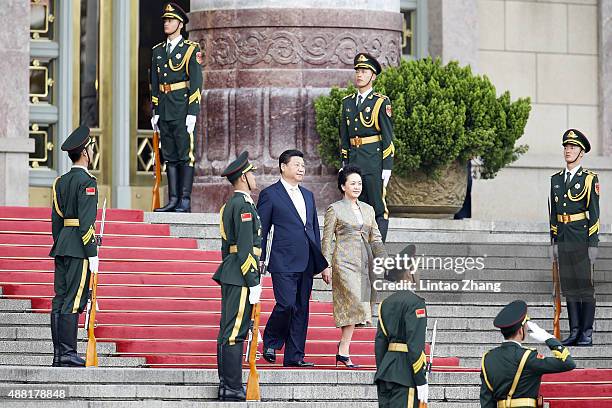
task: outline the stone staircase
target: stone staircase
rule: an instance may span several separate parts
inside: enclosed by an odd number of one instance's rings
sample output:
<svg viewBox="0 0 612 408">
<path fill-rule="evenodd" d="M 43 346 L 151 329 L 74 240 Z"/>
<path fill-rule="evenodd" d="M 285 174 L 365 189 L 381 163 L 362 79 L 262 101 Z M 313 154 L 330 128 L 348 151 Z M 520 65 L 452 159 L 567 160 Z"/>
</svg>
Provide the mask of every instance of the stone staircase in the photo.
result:
<svg viewBox="0 0 612 408">
<path fill-rule="evenodd" d="M 45 406 L 70 407 L 190 407 L 194 406 L 227 407 L 377 407 L 372 370 L 319 369 L 315 370 L 290 370 L 277 367 L 263 367 L 260 371 L 263 403 L 233 404 L 213 402 L 216 396 L 217 374 L 215 369 L 157 368 L 143 357 L 126 357 L 126 352 L 112 338 L 99 341 L 100 368 L 74 369 L 47 367 L 53 358 L 48 319 L 41 298 L 23 299 L 3 292 L 0 284 L 0 406 L 40 406 L 34 401 L 16 400 L 7 396 L 10 389 L 57 389 L 66 391 L 67 400 L 47 400 Z M 485 269 L 459 272 L 433 267 L 419 272 L 422 281 L 459 283 L 463 280 L 500 283 L 500 293 L 483 290 L 445 292 L 426 290 L 419 291 L 428 303 L 429 329 L 438 321 L 436 356 L 458 357 L 460 366 L 438 367 L 430 376 L 430 408 L 478 408 L 480 358 L 483 352 L 499 344 L 502 336 L 492 327 L 492 320 L 502 306 L 513 299 L 521 298 L 529 302 L 531 318 L 547 330 L 552 330 L 550 263 L 547 257 L 548 236 L 545 224 L 488 223 L 475 221 L 415 220 L 392 219 L 387 247 L 390 253 L 396 253 L 408 243 L 417 243 L 417 254 L 432 257 L 483 257 Z M 600 259 L 595 270 L 598 298 L 595 346 L 591 348 L 572 348 L 571 352 L 583 370 L 573 372 L 573 377 L 545 377 L 542 391 L 552 408 L 575 407 L 580 396 L 580 407 L 612 407 L 612 371 L 602 370 L 612 366 L 612 252 L 610 227 L 606 225 L 603 229 Z M 159 224 L 160 231 L 169 229 L 169 235 L 198 240 L 193 244 L 206 252 L 219 250 L 218 214 L 161 214 L 145 213 L 144 223 Z M 358 330 L 354 349 L 370 355 L 353 353 L 354 359 L 371 359 L 370 339 L 372 330 Z M 313 301 L 323 303 L 331 301 L 331 289 L 318 278 L 314 284 Z M 310 329 L 322 344 L 335 344 L 337 331 L 321 327 Z M 101 334 L 125 323 L 101 320 Z M 143 316 L 138 323 L 140 336 L 152 327 Z M 205 333 L 217 333 L 214 323 L 203 323 L 199 329 Z M 0 257 L 19 258 L 19 254 L 0 249 Z M 549 356 L 546 348 L 528 341 L 528 345 Z M 84 351 L 85 332 L 81 329 L 79 348 Z M 164 249 L 171 238 L 157 238 Z M 28 251 L 22 262 L 29 263 L 28 257 L 39 255 Z M 116 222 L 117 233 L 128 227 Z M 564 310 L 561 330 L 567 330 Z M 2 211 L 0 207 L 0 239 L 2 232 Z M 153 267 L 153 263 L 140 261 L 140 265 Z M 12 248 L 19 251 L 23 242 Z M 27 264 L 22 272 L 33 269 Z M 596 394 L 600 399 L 587 398 Z M 577 382 L 580 389 L 570 384 Z M 109 236 L 109 240 L 122 238 Z"/>
</svg>

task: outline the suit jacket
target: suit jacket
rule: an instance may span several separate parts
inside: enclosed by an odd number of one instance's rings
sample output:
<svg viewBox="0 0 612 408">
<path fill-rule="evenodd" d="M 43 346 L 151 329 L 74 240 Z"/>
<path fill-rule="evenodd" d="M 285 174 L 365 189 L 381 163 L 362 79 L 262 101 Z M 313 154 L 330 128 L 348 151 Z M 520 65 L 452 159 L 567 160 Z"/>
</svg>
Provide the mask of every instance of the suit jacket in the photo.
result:
<svg viewBox="0 0 612 408">
<path fill-rule="evenodd" d="M 279 181 L 264 189 L 260 192 L 257 207 L 262 226 L 262 253 L 261 260 L 266 259 L 266 253 L 268 234 L 273 224 L 274 231 L 270 257 L 267 270 L 273 273 L 292 273 L 305 271 L 308 265 L 310 253 L 314 254 L 314 275 L 322 272 L 328 265 L 321 251 L 320 233 L 314 196 L 312 192 L 300 186 L 300 190 L 304 198 L 306 209 L 306 224 L 304 225 L 287 191 L 279 180 Z"/>
</svg>

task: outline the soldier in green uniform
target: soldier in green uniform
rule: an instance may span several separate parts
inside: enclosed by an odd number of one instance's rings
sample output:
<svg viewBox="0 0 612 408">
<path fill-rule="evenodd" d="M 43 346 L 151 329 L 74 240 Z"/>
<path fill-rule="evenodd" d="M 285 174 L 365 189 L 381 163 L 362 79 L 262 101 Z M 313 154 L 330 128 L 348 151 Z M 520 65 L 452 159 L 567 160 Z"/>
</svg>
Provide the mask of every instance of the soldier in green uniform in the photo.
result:
<svg viewBox="0 0 612 408">
<path fill-rule="evenodd" d="M 394 155 L 392 113 L 391 105 L 388 97 L 373 91 L 372 85 L 377 76 L 382 70 L 380 65 L 376 59 L 370 55 L 363 53 L 359 53 L 354 57 L 355 83 L 358 89 L 357 93 L 349 95 L 343 99 L 339 131 L 340 135 L 341 157 L 343 165 L 352 164 L 361 168 L 363 189 L 359 199 L 373 206 L 376 214 L 376 220 L 384 242 L 386 238 L 388 227 L 388 212 L 385 199 L 386 189 L 391 173 Z"/>
<path fill-rule="evenodd" d="M 569 129 L 563 134 L 564 157 L 567 167 L 551 176 L 550 209 L 550 228 L 553 245 L 551 247 L 551 257 L 558 259 L 562 293 L 566 298 L 570 330 L 569 336 L 562 341 L 563 345 L 591 346 L 596 302 L 592 271 L 592 264 L 596 261 L 598 249 L 600 221 L 599 195 L 600 189 L 597 174 L 583 168 L 580 163 L 585 153 L 590 152 L 590 144 L 584 134 L 575 129 Z"/>
<path fill-rule="evenodd" d="M 219 379 L 219 400 L 224 401 L 244 401 L 246 397 L 242 382 L 242 369 L 243 343 L 247 335 L 251 316 L 252 305 L 258 303 L 262 291 L 259 272 L 259 258 L 261 254 L 261 223 L 251 196 L 251 191 L 257 187 L 253 171 L 257 169 L 248 160 L 248 152 L 245 151 L 223 171 L 222 177 L 226 177 L 233 185 L 234 193 L 220 211 L 220 232 L 222 240 L 222 263 L 212 278 L 221 286 L 222 305 L 220 327 L 217 343 L 217 356 Z"/>
<path fill-rule="evenodd" d="M 528 321 L 527 305 L 524 301 L 518 300 L 507 305 L 499 312 L 494 321 L 495 327 L 500 328 L 505 340 L 501 345 L 483 355 L 481 363 L 481 378 L 480 401 L 482 408 L 517 408 L 538 407 L 542 404 L 538 402 L 542 374 L 563 372 L 574 369 L 576 365 L 570 354 L 569 349 L 563 346 L 558 340 L 534 323 Z M 537 353 L 535 349 L 525 348 L 520 343 L 525 340 L 528 326 L 531 331 L 530 336 L 540 342 L 545 342 L 552 352 L 553 357 L 545 357 Z"/>
<path fill-rule="evenodd" d="M 60 148 L 67 152 L 73 163 L 71 170 L 54 181 L 52 189 L 52 226 L 53 246 L 49 255 L 55 258 L 54 288 L 55 296 L 52 301 L 51 320 L 51 329 L 54 351 L 53 366 L 85 366 L 85 361 L 76 354 L 78 318 L 87 303 L 90 273 L 97 273 L 98 267 L 97 244 L 95 234 L 95 222 L 97 211 L 98 194 L 96 178 L 88 172 L 93 152 L 93 141 L 89 136 L 90 130 L 85 126 L 80 126 L 67 139 Z"/>
<path fill-rule="evenodd" d="M 388 408 L 402 407 L 417 408 L 420 401 L 427 403 L 429 391 L 426 376 L 425 338 L 427 323 L 427 315 L 425 301 L 411 290 L 405 289 L 396 292 L 379 304 L 377 333 L 375 339 L 375 355 L 377 368 L 374 380 L 377 386 L 379 407 Z M 402 283 L 406 285 L 414 282 L 413 277 L 409 271 L 395 269 L 387 272 L 385 278 L 389 281 Z"/>
<path fill-rule="evenodd" d="M 162 155 L 165 161 L 168 182 L 169 200 L 167 205 L 154 211 L 163 212 L 191 212 L 191 196 L 194 174 L 195 155 L 194 150 L 195 143 L 194 132 L 197 116 L 200 110 L 202 75 L 201 67 L 197 60 L 197 55 L 200 51 L 198 43 L 183 39 L 180 31 L 189 21 L 185 12 L 176 4 L 168 2 L 161 17 L 164 21 L 164 31 L 167 36 L 167 40 L 154 46 L 152 52 L 151 77 L 150 81 L 153 110 L 152 125 L 154 130 L 160 133 Z"/>
</svg>

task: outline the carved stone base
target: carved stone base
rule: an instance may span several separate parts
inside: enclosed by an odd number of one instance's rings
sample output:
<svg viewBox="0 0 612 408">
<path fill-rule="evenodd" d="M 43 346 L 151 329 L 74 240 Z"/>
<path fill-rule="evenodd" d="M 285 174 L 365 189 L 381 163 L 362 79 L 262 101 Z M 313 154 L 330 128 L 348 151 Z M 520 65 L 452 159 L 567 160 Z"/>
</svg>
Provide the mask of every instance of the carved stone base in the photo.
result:
<svg viewBox="0 0 612 408">
<path fill-rule="evenodd" d="M 467 164 L 455 162 L 442 170 L 438 179 L 434 179 L 421 171 L 416 171 L 407 178 L 401 178 L 393 175 L 389 181 L 387 197 L 387 206 L 392 216 L 399 217 L 422 218 L 451 218 L 463 205 L 467 189 Z"/>
</svg>

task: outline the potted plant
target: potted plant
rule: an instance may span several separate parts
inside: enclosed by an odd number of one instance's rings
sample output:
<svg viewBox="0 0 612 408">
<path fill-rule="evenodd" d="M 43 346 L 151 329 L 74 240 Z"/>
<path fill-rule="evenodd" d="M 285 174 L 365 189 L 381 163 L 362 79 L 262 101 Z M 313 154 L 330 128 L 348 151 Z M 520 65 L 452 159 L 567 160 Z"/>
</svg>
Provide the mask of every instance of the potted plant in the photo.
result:
<svg viewBox="0 0 612 408">
<path fill-rule="evenodd" d="M 395 155 L 393 173 L 388 187 L 387 202 L 390 211 L 400 216 L 446 216 L 454 214 L 461 206 L 465 197 L 467 182 L 467 160 L 478 157 L 481 163 L 480 173 L 482 178 L 493 178 L 499 170 L 515 160 L 529 148 L 525 145 L 516 146 L 516 142 L 523 134 L 530 110 L 530 98 L 522 98 L 512 102 L 508 91 L 497 97 L 495 87 L 486 76 L 474 75 L 469 66 L 461 67 L 456 61 L 443 65 L 439 59 L 426 58 L 421 60 L 402 60 L 399 66 L 386 68 L 376 79 L 374 89 L 390 97 L 393 110 Z M 356 91 L 352 85 L 345 89 L 333 88 L 329 94 L 315 99 L 316 128 L 320 138 L 319 152 L 324 164 L 340 168 L 338 124 L 342 98 Z"/>
</svg>

